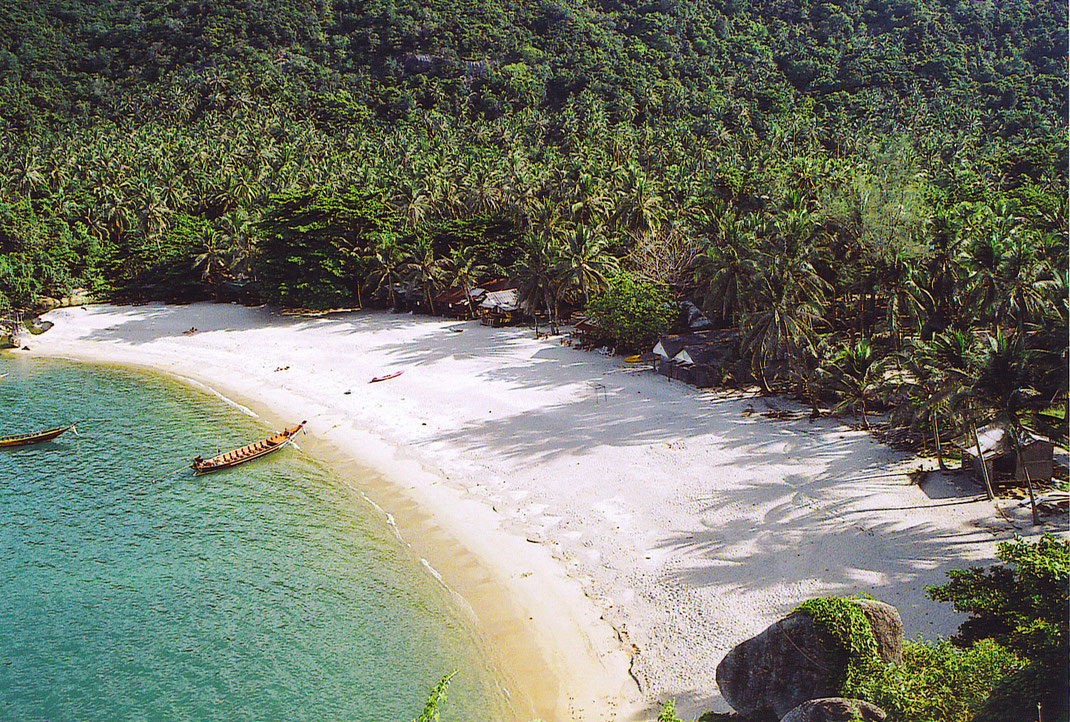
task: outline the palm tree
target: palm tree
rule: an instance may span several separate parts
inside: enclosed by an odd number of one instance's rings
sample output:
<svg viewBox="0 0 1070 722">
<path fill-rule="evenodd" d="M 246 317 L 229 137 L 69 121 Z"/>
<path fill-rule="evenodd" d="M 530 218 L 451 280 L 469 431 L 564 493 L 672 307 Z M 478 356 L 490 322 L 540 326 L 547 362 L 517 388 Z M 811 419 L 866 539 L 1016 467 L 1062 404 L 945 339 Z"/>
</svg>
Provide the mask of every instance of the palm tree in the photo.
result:
<svg viewBox="0 0 1070 722">
<path fill-rule="evenodd" d="M 435 316 L 434 297 L 439 291 L 446 272 L 443 259 L 436 258 L 430 239 L 422 238 L 409 248 L 404 255 L 402 271 L 413 288 L 419 287 L 422 291 L 431 314 Z"/>
<path fill-rule="evenodd" d="M 723 213 L 710 223 L 711 238 L 705 249 L 696 262 L 694 278 L 698 284 L 704 310 L 711 315 L 719 315 L 727 324 L 736 325 L 747 308 L 749 286 L 758 274 L 754 250 L 758 245 L 754 218 L 750 216 L 739 218 Z"/>
<path fill-rule="evenodd" d="M 487 272 L 487 266 L 479 264 L 475 249 L 468 247 L 455 248 L 445 263 L 450 280 L 450 288 L 459 286 L 462 288 L 468 303 L 472 317 L 477 316 L 471 290 Z"/>
<path fill-rule="evenodd" d="M 566 243 L 560 248 L 561 279 L 562 287 L 577 286 L 586 304 L 589 300 L 592 292 L 597 293 L 607 286 L 609 276 L 619 270 L 619 263 L 607 250 L 610 241 L 598 231 L 579 224 L 566 237 Z"/>
<path fill-rule="evenodd" d="M 662 199 L 642 169 L 635 165 L 629 165 L 625 171 L 624 183 L 613 218 L 618 228 L 642 234 L 648 234 L 662 221 Z"/>
<path fill-rule="evenodd" d="M 901 385 L 909 401 L 897 415 L 901 417 L 905 414 L 912 425 L 927 426 L 931 431 L 937 452 L 938 462 L 942 470 L 946 469 L 943 458 L 940 427 L 942 420 L 965 431 L 969 410 L 969 399 L 979 360 L 977 339 L 970 333 L 954 330 L 938 333 L 929 341 L 915 341 L 909 349 L 900 355 L 899 362 L 904 372 Z"/>
<path fill-rule="evenodd" d="M 559 246 L 543 236 L 529 236 L 527 254 L 525 259 L 516 270 L 516 275 L 519 281 L 519 299 L 522 306 L 535 320 L 535 332 L 538 337 L 538 320 L 537 313 L 540 307 L 546 310 L 549 321 L 551 334 L 557 334 L 556 316 L 554 312 L 557 306 L 559 287 Z"/>
<path fill-rule="evenodd" d="M 969 269 L 969 278 L 966 289 L 966 297 L 977 318 L 984 319 L 993 305 L 998 301 L 1001 294 L 1000 287 L 999 269 L 1004 253 L 1004 247 L 1002 241 L 994 236 L 983 236 L 967 246 L 959 261 Z M 993 319 L 993 332 L 998 325 L 998 314 Z"/>
<path fill-rule="evenodd" d="M 850 408 L 860 411 L 863 428 L 868 430 L 867 401 L 884 385 L 885 359 L 878 358 L 869 342 L 865 340 L 860 340 L 855 343 L 845 345 L 841 347 L 832 361 L 833 371 L 833 386 L 842 398 L 835 410 L 840 411 Z"/>
<path fill-rule="evenodd" d="M 1018 337 L 1024 337 L 1026 324 L 1039 319 L 1048 307 L 1048 300 L 1045 295 L 1046 284 L 1042 283 L 1039 278 L 1046 270 L 1043 263 L 1038 262 L 1032 249 L 1025 244 L 1025 239 L 1019 236 L 1015 245 L 1004 254 L 1000 261 L 998 268 L 999 289 L 996 304 L 996 318 L 1009 318 L 1014 320 Z"/>
<path fill-rule="evenodd" d="M 410 228 L 417 228 L 432 211 L 432 204 L 430 196 L 422 183 L 408 182 L 403 182 L 395 185 L 397 190 L 391 204 L 403 214 Z"/>
<path fill-rule="evenodd" d="M 1036 353 L 1025 348 L 1021 335 L 1005 336 L 1000 330 L 989 338 L 978 376 L 971 389 L 971 396 L 979 401 L 982 408 L 1006 425 L 1015 454 L 1018 466 L 1022 467 L 1021 450 L 1021 441 L 1023 429 L 1021 414 L 1026 411 L 1038 411 L 1046 407 L 1047 401 L 1033 386 L 1033 361 Z M 1036 510 L 1032 483 L 1027 470 L 1026 479 L 1029 490 L 1034 524 L 1040 523 Z"/>
<path fill-rule="evenodd" d="M 599 180 L 589 173 L 581 173 L 568 192 L 571 218 L 576 224 L 588 224 L 602 222 L 608 220 L 612 206 L 611 201 L 599 186 Z"/>
<path fill-rule="evenodd" d="M 369 270 L 365 277 L 365 285 L 371 288 L 371 293 L 373 297 L 380 295 L 384 289 L 389 293 L 391 309 L 397 311 L 397 296 L 392 287 L 401 280 L 405 257 L 404 251 L 397 244 L 393 237 L 381 237 L 371 251 L 370 257 L 366 259 L 369 264 Z"/>
<path fill-rule="evenodd" d="M 922 314 L 925 309 L 931 307 L 933 302 L 932 298 L 919 282 L 917 268 L 911 261 L 900 254 L 888 262 L 879 262 L 876 271 L 878 287 L 877 295 L 885 298 L 885 323 L 892 336 L 895 350 L 899 351 L 902 347 L 903 323 L 904 316 L 909 319 L 914 331 L 920 331 L 922 324 Z"/>
<path fill-rule="evenodd" d="M 208 233 L 205 239 L 203 250 L 195 256 L 192 266 L 192 270 L 199 273 L 202 280 L 210 285 L 214 285 L 226 275 L 232 265 L 231 249 L 214 233 Z"/>
<path fill-rule="evenodd" d="M 995 418 L 1007 422 L 1015 429 L 1020 427 L 1019 414 L 1024 410 L 1036 407 L 1039 402 L 1039 395 L 1032 387 L 1031 363 L 1035 352 L 1025 348 L 1022 337 L 1016 334 L 1008 337 L 999 329 L 994 335 L 988 338 L 977 376 L 970 389 L 970 396 L 977 401 L 982 408 Z"/>
<path fill-rule="evenodd" d="M 807 261 L 776 256 L 766 256 L 764 266 L 749 290 L 752 299 L 748 306 L 754 310 L 745 314 L 742 320 L 743 332 L 742 351 L 750 356 L 752 367 L 764 393 L 772 393 L 765 373 L 772 362 L 786 359 L 802 353 L 816 354 L 814 331 L 816 325 L 823 322 L 826 284 Z"/>
</svg>

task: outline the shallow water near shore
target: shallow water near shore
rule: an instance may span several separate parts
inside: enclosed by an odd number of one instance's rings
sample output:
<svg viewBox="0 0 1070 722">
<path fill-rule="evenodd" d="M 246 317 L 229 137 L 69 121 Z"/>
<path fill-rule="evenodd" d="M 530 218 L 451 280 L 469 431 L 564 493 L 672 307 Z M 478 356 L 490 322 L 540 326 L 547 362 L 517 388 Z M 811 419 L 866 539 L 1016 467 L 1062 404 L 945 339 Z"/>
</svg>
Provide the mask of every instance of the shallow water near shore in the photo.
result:
<svg viewBox="0 0 1070 722">
<path fill-rule="evenodd" d="M 0 451 L 0 540 L 0 716 L 15 719 L 281 719 L 410 720 L 417 715 L 435 681 L 456 670 L 443 720 L 503 719 L 509 716 L 494 677 L 477 651 L 476 634 L 451 595 L 405 549 L 381 515 L 347 484 L 296 447 L 218 474 L 196 477 L 184 464 L 197 453 L 205 456 L 261 438 L 275 431 L 223 399 L 148 373 L 48 360 L 0 358 L 0 436 L 78 422 L 77 430 L 42 445 Z"/>
</svg>

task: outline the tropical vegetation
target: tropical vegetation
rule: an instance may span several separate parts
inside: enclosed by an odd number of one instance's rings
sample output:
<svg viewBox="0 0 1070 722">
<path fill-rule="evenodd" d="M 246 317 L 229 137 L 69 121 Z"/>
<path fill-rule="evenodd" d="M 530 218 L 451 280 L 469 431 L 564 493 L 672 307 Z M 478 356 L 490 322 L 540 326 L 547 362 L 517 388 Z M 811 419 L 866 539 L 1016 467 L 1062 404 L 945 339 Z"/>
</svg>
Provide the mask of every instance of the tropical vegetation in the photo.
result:
<svg viewBox="0 0 1070 722">
<path fill-rule="evenodd" d="M 650 298 L 696 301 L 717 326 L 739 329 L 738 364 L 724 378 L 752 380 L 768 392 L 795 390 L 817 409 L 822 396 L 867 426 L 873 412 L 889 405 L 939 447 L 972 420 L 1002 417 L 1062 438 L 1067 430 L 1067 10 L 1056 2 L 959 3 L 948 0 L 794 1 L 682 0 L 654 5 L 616 0 L 463 3 L 357 2 L 77 2 L 3 0 L 0 17 L 0 313 L 84 286 L 100 297 L 119 299 L 249 298 L 305 308 L 417 305 L 433 313 L 439 293 L 509 277 L 520 287 L 522 305 L 556 332 L 567 311 L 589 309 L 618 349 L 640 349 L 675 320 L 639 303 L 630 319 L 604 308 L 607 294 L 637 289 Z"/>
</svg>

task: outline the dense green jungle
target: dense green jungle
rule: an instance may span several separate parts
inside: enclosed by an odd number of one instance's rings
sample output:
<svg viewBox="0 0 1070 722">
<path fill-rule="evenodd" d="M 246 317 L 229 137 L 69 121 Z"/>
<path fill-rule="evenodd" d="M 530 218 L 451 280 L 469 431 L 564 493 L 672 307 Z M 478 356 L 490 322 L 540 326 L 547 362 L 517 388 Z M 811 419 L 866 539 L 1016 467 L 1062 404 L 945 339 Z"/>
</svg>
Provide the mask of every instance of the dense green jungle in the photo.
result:
<svg viewBox="0 0 1070 722">
<path fill-rule="evenodd" d="M 760 1 L 720 0 L 359 1 L 1 0 L 0 7 L 0 306 L 10 313 L 78 287 L 114 300 L 250 299 L 306 309 L 397 305 L 399 287 L 426 312 L 440 291 L 507 277 L 519 282 L 524 303 L 553 325 L 565 311 L 585 309 L 617 350 L 639 350 L 677 322 L 677 303 L 692 299 L 718 326 L 739 330 L 735 361 L 724 369 L 725 384 L 748 382 L 861 413 L 888 405 L 938 447 L 969 418 L 1003 416 L 1064 438 L 1067 379 L 1067 5 L 1054 2 L 915 0 Z"/>
<path fill-rule="evenodd" d="M 242 300 L 303 309 L 399 306 L 435 313 L 438 294 L 507 278 L 518 284 L 522 303 L 552 332 L 568 312 L 586 312 L 601 342 L 622 352 L 647 350 L 660 333 L 681 329 L 681 303 L 690 300 L 734 341 L 721 381 L 796 394 L 817 412 L 855 412 L 864 427 L 875 410 L 893 440 L 942 452 L 949 439 L 994 418 L 1065 443 L 1068 373 L 1067 4 L 1045 0 L 428 0 L 0 0 L 0 315 L 10 321 L 78 288 L 114 301 Z M 1024 578 L 1042 569 L 1058 578 L 1030 600 L 1056 599 L 1044 637 L 983 635 L 914 649 L 914 667 L 881 687 L 900 696 L 879 699 L 898 720 L 967 720 L 992 694 L 999 704 L 975 719 L 1004 719 L 1044 698 L 1065 711 L 1066 545 L 1052 562 L 1022 564 Z M 996 570 L 990 580 L 977 570 L 944 595 L 972 613 L 1029 584 L 989 593 L 1009 573 Z M 1041 629 L 999 617 L 1000 629 Z"/>
</svg>

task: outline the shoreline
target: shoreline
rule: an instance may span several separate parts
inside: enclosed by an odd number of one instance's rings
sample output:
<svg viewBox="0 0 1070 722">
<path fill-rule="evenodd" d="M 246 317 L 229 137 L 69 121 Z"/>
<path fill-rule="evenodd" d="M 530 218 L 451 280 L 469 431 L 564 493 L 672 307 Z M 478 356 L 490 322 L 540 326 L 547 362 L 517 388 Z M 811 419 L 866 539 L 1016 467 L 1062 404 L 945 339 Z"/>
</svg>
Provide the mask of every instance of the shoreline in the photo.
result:
<svg viewBox="0 0 1070 722">
<path fill-rule="evenodd" d="M 900 608 L 906 638 L 949 636 L 963 617 L 925 597 L 923 587 L 943 583 L 946 570 L 992 562 L 997 540 L 1038 534 L 1020 508 L 998 510 L 958 476 L 933 474 L 920 486 L 906 476 L 919 462 L 833 420 L 768 420 L 762 414 L 794 410 L 791 402 L 695 389 L 616 360 L 531 337 L 530 330 L 370 311 L 286 317 L 266 309 L 207 303 L 184 306 L 92 306 L 51 311 L 54 327 L 16 355 L 65 357 L 90 362 L 137 366 L 202 383 L 282 423 L 309 418 L 308 453 L 345 468 L 373 469 L 382 481 L 361 492 L 398 521 L 403 538 L 474 611 L 493 664 L 513 694 L 518 720 L 650 720 L 661 702 L 674 697 L 681 717 L 729 709 L 717 693 L 713 670 L 727 651 L 813 596 L 864 592 Z M 370 387 L 369 379 L 397 370 L 405 375 Z"/>
<path fill-rule="evenodd" d="M 337 430 L 343 420 L 328 428 L 308 429 L 300 441 L 301 451 L 325 464 L 335 477 L 358 492 L 392 526 L 397 539 L 447 591 L 456 607 L 469 618 L 481 642 L 480 650 L 502 685 L 512 721 L 525 722 L 538 718 L 547 720 L 630 719 L 637 713 L 638 694 L 628 692 L 627 658 L 617 646 L 616 633 L 603 622 L 578 584 L 565 575 L 554 560 L 526 540 L 502 533 L 480 538 L 498 523 L 478 502 L 466 501 L 441 484 L 441 474 L 406 456 L 384 439 L 364 429 Z M 180 362 L 161 365 L 160 360 L 135 353 L 114 354 L 88 343 L 47 347 L 39 336 L 30 338 L 31 351 L 16 351 L 15 358 L 40 356 L 158 373 L 213 396 L 275 430 L 295 421 L 281 409 L 304 406 L 298 415 L 323 418 L 329 412 L 308 399 L 276 397 L 271 402 L 217 375 L 221 368 L 200 372 Z M 528 570 L 516 573 L 518 564 Z"/>
</svg>

